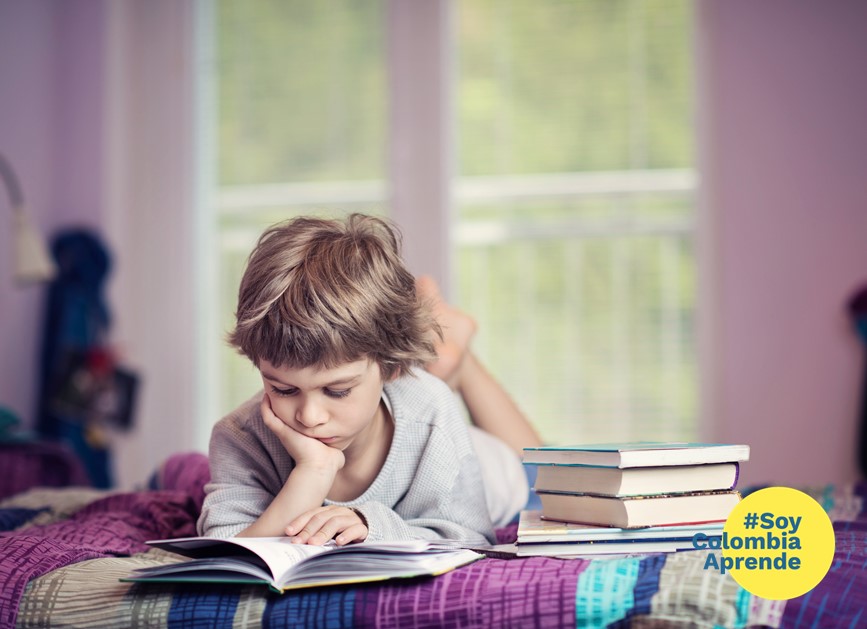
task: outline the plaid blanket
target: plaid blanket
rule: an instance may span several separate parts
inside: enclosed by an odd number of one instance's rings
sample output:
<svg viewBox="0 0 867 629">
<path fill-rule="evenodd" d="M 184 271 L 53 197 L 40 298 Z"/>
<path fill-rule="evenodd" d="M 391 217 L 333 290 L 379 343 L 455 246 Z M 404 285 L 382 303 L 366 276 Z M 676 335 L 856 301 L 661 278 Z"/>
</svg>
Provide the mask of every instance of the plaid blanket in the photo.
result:
<svg viewBox="0 0 867 629">
<path fill-rule="evenodd" d="M 193 535 L 203 472 L 200 461 L 179 459 L 164 467 L 154 481 L 155 489 L 130 493 L 61 489 L 31 491 L 0 502 L 0 522 L 7 531 L 0 538 L 0 627 L 38 627 L 61 624 L 92 627 L 248 626 L 253 627 L 588 627 L 703 626 L 742 627 L 861 626 L 867 602 L 867 519 L 862 505 L 866 487 L 822 488 L 811 491 L 835 519 L 837 542 L 835 561 L 823 582 L 807 595 L 788 601 L 769 601 L 749 595 L 728 576 L 703 569 L 708 550 L 597 560 L 534 558 L 510 560 L 488 558 L 435 578 L 298 591 L 279 596 L 260 586 L 141 585 L 120 582 L 133 568 L 180 560 L 177 556 L 143 546 L 145 539 Z M 501 540 L 514 537 L 514 527 L 500 531 Z"/>
</svg>

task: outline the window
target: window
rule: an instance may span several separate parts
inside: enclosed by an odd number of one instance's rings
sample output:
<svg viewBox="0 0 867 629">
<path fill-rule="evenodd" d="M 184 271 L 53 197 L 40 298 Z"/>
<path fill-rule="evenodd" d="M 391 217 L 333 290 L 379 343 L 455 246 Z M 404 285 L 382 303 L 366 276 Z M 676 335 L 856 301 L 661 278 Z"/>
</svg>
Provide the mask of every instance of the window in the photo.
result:
<svg viewBox="0 0 867 629">
<path fill-rule="evenodd" d="M 551 442 L 692 438 L 697 432 L 697 364 L 695 343 L 694 158 L 692 118 L 691 3 L 686 0 L 592 0 L 554 1 L 437 0 L 450 7 L 452 30 L 441 36 L 452 44 L 452 64 L 440 74 L 452 83 L 449 119 L 453 120 L 457 159 L 451 189 L 455 211 L 442 210 L 450 225 L 455 300 L 481 323 L 475 349 Z M 217 0 L 200 14 L 212 36 L 203 44 L 205 111 L 212 132 L 204 135 L 215 154 L 209 190 L 215 267 L 214 342 L 231 326 L 236 292 L 245 259 L 263 227 L 294 214 L 356 210 L 388 213 L 388 146 L 400 145 L 399 132 L 389 128 L 388 1 L 341 0 L 324 3 Z M 221 344 L 213 387 L 222 393 L 211 422 L 253 393 L 260 384 L 253 369 Z M 418 81 L 439 80 L 419 73 Z"/>
<path fill-rule="evenodd" d="M 458 3 L 457 115 L 459 151 L 458 211 L 455 249 L 460 305 L 480 318 L 478 352 L 552 443 L 692 438 L 696 431 L 695 268 L 693 245 L 694 196 L 691 53 L 691 3 L 679 1 L 500 2 L 476 0 Z"/>
<path fill-rule="evenodd" d="M 213 121 L 210 134 L 216 160 L 212 166 L 210 195 L 213 229 L 212 257 L 217 269 L 213 303 L 219 319 L 212 322 L 217 367 L 212 390 L 220 391 L 211 423 L 262 387 L 257 372 L 222 341 L 232 326 L 238 288 L 246 259 L 265 227 L 296 214 L 329 213 L 351 210 L 385 212 L 386 77 L 383 44 L 383 2 L 344 0 L 323 3 L 300 0 L 274 2 L 221 0 L 201 7 L 211 41 L 205 41 L 206 106 Z"/>
</svg>

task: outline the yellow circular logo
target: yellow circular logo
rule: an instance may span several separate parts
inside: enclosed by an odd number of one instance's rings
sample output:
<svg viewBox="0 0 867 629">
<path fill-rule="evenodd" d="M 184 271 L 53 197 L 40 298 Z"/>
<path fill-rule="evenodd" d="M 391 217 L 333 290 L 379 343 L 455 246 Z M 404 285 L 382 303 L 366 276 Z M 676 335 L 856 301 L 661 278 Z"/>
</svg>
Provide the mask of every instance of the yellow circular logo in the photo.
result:
<svg viewBox="0 0 867 629">
<path fill-rule="evenodd" d="M 748 495 L 733 509 L 726 521 L 721 542 L 721 569 L 730 572 L 737 583 L 754 595 L 768 599 L 781 600 L 794 598 L 811 591 L 824 577 L 832 564 L 835 548 L 835 535 L 830 519 L 819 503 L 803 492 L 788 487 L 769 487 Z"/>
</svg>

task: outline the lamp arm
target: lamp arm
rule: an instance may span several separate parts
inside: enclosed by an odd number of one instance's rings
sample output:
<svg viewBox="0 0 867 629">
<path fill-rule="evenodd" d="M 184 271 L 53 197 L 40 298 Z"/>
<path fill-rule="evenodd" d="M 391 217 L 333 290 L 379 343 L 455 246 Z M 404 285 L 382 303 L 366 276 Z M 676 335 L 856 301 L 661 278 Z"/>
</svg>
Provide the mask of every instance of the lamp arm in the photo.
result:
<svg viewBox="0 0 867 629">
<path fill-rule="evenodd" d="M 18 179 L 8 160 L 0 153 L 0 176 L 5 184 L 13 211 L 17 213 L 21 212 L 24 205 L 24 199 Z"/>
</svg>

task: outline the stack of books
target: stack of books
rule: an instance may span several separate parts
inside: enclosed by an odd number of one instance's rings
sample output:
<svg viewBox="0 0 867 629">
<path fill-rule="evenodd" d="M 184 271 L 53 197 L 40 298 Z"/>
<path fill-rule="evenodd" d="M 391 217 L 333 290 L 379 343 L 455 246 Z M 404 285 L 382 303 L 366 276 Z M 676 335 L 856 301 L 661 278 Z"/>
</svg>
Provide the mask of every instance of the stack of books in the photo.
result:
<svg viewBox="0 0 867 629">
<path fill-rule="evenodd" d="M 692 537 L 701 532 L 709 538 L 720 537 L 725 520 L 741 497 L 736 489 L 740 463 L 749 459 L 749 447 L 745 445 L 659 442 L 632 443 L 555 447 L 525 448 L 523 455 L 524 463 L 538 466 L 534 489 L 541 501 L 542 511 L 522 511 L 518 531 L 517 547 L 519 556 L 640 552 L 668 552 L 693 548 Z"/>
</svg>

